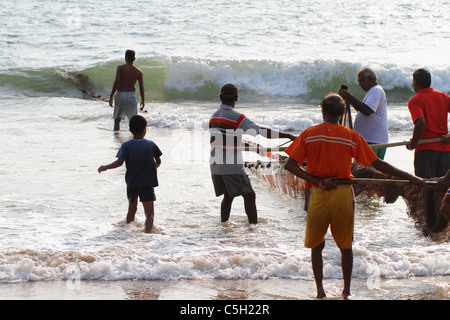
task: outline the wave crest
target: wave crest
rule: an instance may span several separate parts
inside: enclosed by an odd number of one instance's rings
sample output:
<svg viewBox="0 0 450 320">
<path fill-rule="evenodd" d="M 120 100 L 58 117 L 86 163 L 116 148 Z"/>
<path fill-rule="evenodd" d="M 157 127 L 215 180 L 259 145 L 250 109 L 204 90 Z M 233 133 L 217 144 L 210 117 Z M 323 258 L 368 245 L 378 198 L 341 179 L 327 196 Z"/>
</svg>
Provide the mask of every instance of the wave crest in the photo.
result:
<svg viewBox="0 0 450 320">
<path fill-rule="evenodd" d="M 306 60 L 295 62 L 284 62 L 269 60 L 213 60 L 185 57 L 152 56 L 138 59 L 135 64 L 143 71 L 146 94 L 149 100 L 160 102 L 186 100 L 199 101 L 216 100 L 221 86 L 227 83 L 235 83 L 240 91 L 240 99 L 254 101 L 279 98 L 292 99 L 300 97 L 310 99 L 320 99 L 326 92 L 338 90 L 343 83 L 347 84 L 350 90 L 362 95 L 363 93 L 357 84 L 356 73 L 364 65 L 360 63 L 335 60 Z M 101 97 L 109 95 L 117 66 L 123 62 L 116 60 L 111 60 L 80 70 L 75 70 L 68 68 L 46 68 L 35 70 L 9 70 L 0 74 L 0 84 L 9 90 L 32 96 L 36 95 L 80 96 L 80 91 L 94 94 Z M 378 74 L 379 82 L 386 91 L 390 100 L 407 100 L 414 94 L 411 83 L 412 74 L 417 67 L 402 67 L 392 64 L 370 66 Z M 450 67 L 432 68 L 432 86 L 437 90 L 450 92 Z"/>
</svg>

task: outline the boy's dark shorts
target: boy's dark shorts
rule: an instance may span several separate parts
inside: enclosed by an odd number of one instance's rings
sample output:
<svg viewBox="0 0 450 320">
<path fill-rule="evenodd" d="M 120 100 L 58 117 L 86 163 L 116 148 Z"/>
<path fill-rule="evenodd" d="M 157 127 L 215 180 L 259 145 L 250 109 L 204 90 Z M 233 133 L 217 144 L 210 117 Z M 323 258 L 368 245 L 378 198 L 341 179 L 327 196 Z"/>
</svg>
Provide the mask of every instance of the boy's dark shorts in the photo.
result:
<svg viewBox="0 0 450 320">
<path fill-rule="evenodd" d="M 135 202 L 139 196 L 140 201 L 143 202 L 154 201 L 157 199 L 156 198 L 153 187 L 130 187 L 128 188 L 127 189 L 127 197 L 130 203 L 131 202 Z"/>
<path fill-rule="evenodd" d="M 216 195 L 217 196 L 223 195 L 226 191 L 230 197 L 234 197 L 244 195 L 249 193 L 254 192 L 249 178 L 246 174 L 242 174 L 220 175 L 212 174 L 212 179 Z"/>
</svg>

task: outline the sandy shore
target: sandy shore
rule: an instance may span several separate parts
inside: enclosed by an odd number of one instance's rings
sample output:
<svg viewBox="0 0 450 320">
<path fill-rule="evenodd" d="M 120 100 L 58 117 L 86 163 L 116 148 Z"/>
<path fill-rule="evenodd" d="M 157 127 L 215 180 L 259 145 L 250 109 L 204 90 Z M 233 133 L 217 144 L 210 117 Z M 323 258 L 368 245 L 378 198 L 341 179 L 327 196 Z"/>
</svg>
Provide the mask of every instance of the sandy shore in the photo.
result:
<svg viewBox="0 0 450 320">
<path fill-rule="evenodd" d="M 445 312 L 448 306 L 450 276 L 437 278 L 422 278 L 410 280 L 383 280 L 374 288 L 369 287 L 366 280 L 353 279 L 352 284 L 352 301 L 341 301 L 342 279 L 326 280 L 327 301 L 315 300 L 315 281 L 279 279 L 259 280 L 187 280 L 165 281 L 81 281 L 77 283 L 69 283 L 65 281 L 33 282 L 10 284 L 0 284 L 0 298 L 6 308 L 15 310 L 21 314 L 35 317 L 38 310 L 58 317 L 62 316 L 59 310 L 70 311 L 66 314 L 97 316 L 104 318 L 138 315 L 161 315 L 167 319 L 231 319 L 244 318 L 281 319 L 295 316 L 302 317 L 311 312 L 319 312 L 321 318 L 330 317 L 350 312 L 378 317 L 397 316 L 404 318 L 412 318 L 423 312 L 425 306 L 434 312 Z M 65 304 L 64 309 L 55 309 L 50 303 Z"/>
<path fill-rule="evenodd" d="M 315 286 L 314 281 L 304 280 L 276 279 L 268 279 L 266 280 L 185 280 L 163 281 L 80 281 L 76 282 L 60 281 L 16 283 L 0 283 L 0 299 L 5 300 L 315 300 Z M 378 282 L 372 283 L 365 279 L 352 279 L 352 300 L 450 300 L 450 276 L 444 277 L 428 277 L 403 280 L 389 279 L 382 279 Z M 326 279 L 324 283 L 329 300 L 339 299 L 342 288 L 342 279 Z"/>
</svg>

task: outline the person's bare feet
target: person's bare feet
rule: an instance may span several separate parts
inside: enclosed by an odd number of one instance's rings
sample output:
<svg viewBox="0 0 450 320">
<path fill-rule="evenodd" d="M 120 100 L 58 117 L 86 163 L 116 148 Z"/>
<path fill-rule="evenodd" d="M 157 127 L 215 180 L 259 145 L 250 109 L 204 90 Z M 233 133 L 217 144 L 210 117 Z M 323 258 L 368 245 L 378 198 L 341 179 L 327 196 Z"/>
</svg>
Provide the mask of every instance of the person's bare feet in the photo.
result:
<svg viewBox="0 0 450 320">
<path fill-rule="evenodd" d="M 319 299 L 323 299 L 326 298 L 326 294 L 323 288 L 318 288 L 317 293 L 317 297 L 315 298 Z"/>
<path fill-rule="evenodd" d="M 342 292 L 342 296 L 344 300 L 348 300 L 351 295 L 351 293 L 349 291 L 345 290 Z"/>
</svg>

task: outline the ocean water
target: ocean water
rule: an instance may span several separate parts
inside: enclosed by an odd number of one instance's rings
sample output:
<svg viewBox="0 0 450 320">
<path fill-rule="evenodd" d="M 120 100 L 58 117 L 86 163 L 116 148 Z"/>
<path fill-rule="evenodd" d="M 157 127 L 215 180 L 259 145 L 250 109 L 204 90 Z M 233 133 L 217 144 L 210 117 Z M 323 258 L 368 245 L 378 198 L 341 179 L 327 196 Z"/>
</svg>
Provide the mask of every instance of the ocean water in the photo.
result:
<svg viewBox="0 0 450 320">
<path fill-rule="evenodd" d="M 358 1 L 83 1 L 20 1 L 4 0 L 1 12 L 0 60 L 0 136 L 2 156 L 0 160 L 0 283 L 12 283 L 74 280 L 261 280 L 272 279 L 313 280 L 309 249 L 302 247 L 306 216 L 302 201 L 275 190 L 249 172 L 257 197 L 259 225 L 249 226 L 241 198 L 234 199 L 230 222 L 220 223 L 220 199 L 214 196 L 208 165 L 209 137 L 207 126 L 210 116 L 219 105 L 218 95 L 221 85 L 235 82 L 240 91 L 237 109 L 261 125 L 298 134 L 306 128 L 322 121 L 318 103 L 325 93 L 338 90 L 344 82 L 360 99 L 365 95 L 355 82 L 358 68 L 369 66 L 375 70 L 388 96 L 389 133 L 391 142 L 409 140 L 413 128 L 406 102 L 414 95 L 411 84 L 412 72 L 421 66 L 431 70 L 434 89 L 450 93 L 449 30 L 450 1 L 380 1 L 362 6 Z M 390 204 L 363 194 L 357 197 L 353 277 L 369 283 L 363 298 L 377 298 L 383 286 L 376 279 L 399 279 L 414 283 L 415 278 L 427 279 L 443 299 L 449 299 L 450 251 L 448 243 L 428 240 L 415 226 L 402 199 Z M 137 57 L 135 64 L 144 72 L 146 99 L 145 116 L 149 123 L 147 138 L 153 140 L 163 152 L 155 203 L 155 228 L 151 234 L 144 234 L 144 212 L 139 206 L 136 223 L 125 224 L 127 205 L 124 176 L 124 167 L 98 174 L 99 166 L 113 161 L 120 144 L 131 138 L 125 119 L 119 133 L 113 133 L 112 109 L 101 98 L 109 96 L 116 67 L 122 63 L 125 49 L 135 49 Z M 341 279 L 340 253 L 328 234 L 324 263 L 325 279 Z M 413 173 L 413 154 L 402 147 L 389 148 L 385 160 L 406 171 Z M 257 141 L 265 145 L 277 145 L 286 141 L 267 141 L 262 138 Z M 85 92 L 95 93 L 100 99 L 94 99 Z M 256 155 L 246 154 L 253 161 Z"/>
</svg>

